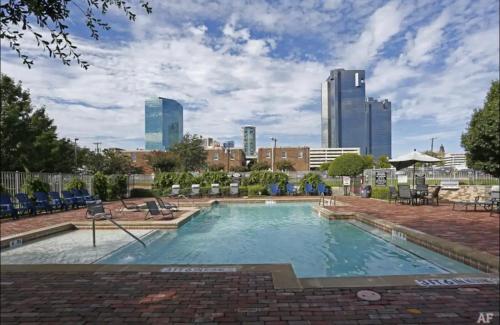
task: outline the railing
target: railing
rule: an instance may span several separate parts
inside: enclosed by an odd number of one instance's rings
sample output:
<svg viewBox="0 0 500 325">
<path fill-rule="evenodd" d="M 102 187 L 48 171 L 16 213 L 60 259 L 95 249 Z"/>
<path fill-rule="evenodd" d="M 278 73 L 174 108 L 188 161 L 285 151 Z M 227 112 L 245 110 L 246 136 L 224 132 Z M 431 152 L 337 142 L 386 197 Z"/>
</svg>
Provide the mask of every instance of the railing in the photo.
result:
<svg viewBox="0 0 500 325">
<path fill-rule="evenodd" d="M 127 230 L 119 224 L 110 218 L 106 218 L 106 220 L 111 222 L 115 225 L 133 238 L 140 243 L 145 247 L 147 247 L 145 243 L 140 239 Z M 93 246 L 96 247 L 96 237 L 95 235 L 96 231 L 95 222 L 95 218 L 92 218 L 92 222 L 93 240 Z"/>
</svg>

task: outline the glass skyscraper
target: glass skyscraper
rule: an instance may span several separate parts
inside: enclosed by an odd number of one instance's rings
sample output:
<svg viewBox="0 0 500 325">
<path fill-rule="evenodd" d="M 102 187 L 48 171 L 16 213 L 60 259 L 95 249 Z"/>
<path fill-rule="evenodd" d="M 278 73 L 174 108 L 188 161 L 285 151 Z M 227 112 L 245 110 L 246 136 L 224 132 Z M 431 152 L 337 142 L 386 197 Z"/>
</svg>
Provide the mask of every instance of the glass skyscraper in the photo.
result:
<svg viewBox="0 0 500 325">
<path fill-rule="evenodd" d="M 389 101 L 378 102 L 371 98 L 371 102 L 366 100 L 365 85 L 365 70 L 352 70 L 336 69 L 331 71 L 327 80 L 322 83 L 321 136 L 322 148 L 359 148 L 362 155 L 371 154 L 377 157 L 391 154 L 391 106 Z"/>
<path fill-rule="evenodd" d="M 386 99 L 379 101 L 369 97 L 366 103 L 367 115 L 368 142 L 369 154 L 370 154 L 377 158 L 384 155 L 390 157 L 391 157 L 391 145 L 392 141 L 391 136 L 391 102 Z"/>
<path fill-rule="evenodd" d="M 175 100 L 160 97 L 156 98 L 152 98 L 145 101 L 145 150 L 168 150 L 175 144 L 181 141 L 183 136 L 183 107 Z"/>
<path fill-rule="evenodd" d="M 256 155 L 256 127 L 254 126 L 244 126 L 243 128 L 242 126 L 243 140 L 243 148 L 246 157 L 255 157 Z"/>
</svg>

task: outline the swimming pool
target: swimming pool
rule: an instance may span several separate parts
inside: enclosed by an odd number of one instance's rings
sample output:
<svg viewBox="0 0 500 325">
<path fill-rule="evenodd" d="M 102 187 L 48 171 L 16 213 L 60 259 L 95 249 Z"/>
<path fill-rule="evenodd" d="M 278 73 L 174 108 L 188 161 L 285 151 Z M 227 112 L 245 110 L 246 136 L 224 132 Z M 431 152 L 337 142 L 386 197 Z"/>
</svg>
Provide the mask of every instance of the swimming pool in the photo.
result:
<svg viewBox="0 0 500 325">
<path fill-rule="evenodd" d="M 92 261 L 88 258 L 80 263 L 120 264 L 258 264 L 291 263 L 298 277 L 328 277 L 384 275 L 432 274 L 455 273 L 475 273 L 480 271 L 409 242 L 400 239 L 356 221 L 344 220 L 331 221 L 318 216 L 309 203 L 280 203 L 278 204 L 219 204 L 203 210 L 180 228 L 176 230 L 160 230 L 138 233 L 147 244 L 147 248 L 134 241 L 120 237 L 122 244 L 99 254 L 90 254 Z M 2 262 L 10 255 L 14 255 L 17 248 L 2 253 Z M 65 257 L 57 259 L 57 263 L 79 263 L 77 258 L 72 257 L 70 262 L 64 262 Z M 90 237 L 85 239 L 86 251 L 90 243 Z M 26 244 L 23 249 L 30 251 L 29 246 L 35 244 Z M 11 256 L 6 261 L 17 259 Z"/>
</svg>

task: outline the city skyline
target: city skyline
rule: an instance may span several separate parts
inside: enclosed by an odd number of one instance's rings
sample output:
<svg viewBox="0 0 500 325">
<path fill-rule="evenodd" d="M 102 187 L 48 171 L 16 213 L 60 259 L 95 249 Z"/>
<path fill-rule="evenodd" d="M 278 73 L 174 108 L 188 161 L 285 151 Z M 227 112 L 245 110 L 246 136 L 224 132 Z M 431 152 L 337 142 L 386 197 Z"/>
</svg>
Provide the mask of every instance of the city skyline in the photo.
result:
<svg viewBox="0 0 500 325">
<path fill-rule="evenodd" d="M 79 144 L 91 147 L 93 142 L 103 142 L 104 147 L 118 147 L 132 149 L 143 146 L 143 101 L 153 93 L 177 99 L 185 109 L 185 133 L 208 134 L 222 141 L 233 140 L 241 147 L 240 127 L 247 124 L 256 125 L 258 129 L 257 146 L 271 146 L 270 137 L 278 138 L 278 145 L 320 147 L 320 84 L 326 72 L 336 67 L 365 69 L 367 84 L 366 93 L 375 98 L 388 98 L 392 101 L 393 119 L 393 156 L 415 149 L 422 151 L 430 149 L 430 139 L 436 137 L 436 145 L 443 143 L 448 152 L 461 152 L 460 137 L 474 108 L 481 106 L 492 79 L 498 78 L 498 7 L 496 2 L 464 1 L 419 2 L 391 1 L 375 1 L 364 3 L 354 1 L 294 2 L 286 6 L 277 2 L 208 2 L 202 5 L 194 1 L 154 3 L 152 16 L 145 16 L 139 9 L 136 23 L 130 24 L 119 15 L 111 13 L 113 30 L 102 34 L 99 42 L 91 41 L 83 30 L 72 29 L 76 42 L 91 65 L 87 72 L 76 66 L 67 67 L 45 56 L 35 55 L 35 64 L 31 70 L 20 64 L 16 54 L 2 46 L 2 72 L 22 82 L 31 91 L 34 106 L 46 105 L 49 116 L 55 120 L 60 136 L 80 139 Z M 36 47 L 26 47 L 27 53 L 36 53 Z"/>
</svg>

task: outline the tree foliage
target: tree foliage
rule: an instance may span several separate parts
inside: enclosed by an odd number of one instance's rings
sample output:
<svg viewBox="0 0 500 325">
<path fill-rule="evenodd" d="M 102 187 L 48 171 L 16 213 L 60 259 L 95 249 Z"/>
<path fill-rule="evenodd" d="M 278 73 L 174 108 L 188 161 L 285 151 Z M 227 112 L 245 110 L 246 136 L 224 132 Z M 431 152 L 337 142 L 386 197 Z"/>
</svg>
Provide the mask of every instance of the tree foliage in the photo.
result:
<svg viewBox="0 0 500 325">
<path fill-rule="evenodd" d="M 170 172 L 174 171 L 178 168 L 179 162 L 177 157 L 169 153 L 160 151 L 154 151 L 150 154 L 149 154 L 147 159 L 149 163 L 155 172 Z"/>
<path fill-rule="evenodd" d="M 277 162 L 276 163 L 276 169 L 282 171 L 294 171 L 295 169 L 293 163 L 289 160 L 281 160 Z"/>
<path fill-rule="evenodd" d="M 85 149 L 81 149 L 82 155 L 81 159 L 83 164 L 82 169 L 86 172 L 92 174 L 97 172 L 101 172 L 106 175 L 119 174 L 128 174 L 132 172 L 133 168 L 131 158 L 118 150 L 112 149 L 104 149 L 101 153 L 97 153 L 84 148 Z"/>
<path fill-rule="evenodd" d="M 56 127 L 46 113 L 44 107 L 37 109 L 32 105 L 29 91 L 24 90 L 20 82 L 16 84 L 12 78 L 2 74 L 1 79 L 0 145 L 0 170 L 7 171 L 21 171 L 26 170 L 34 172 L 70 172 L 74 170 L 74 146 L 69 139 L 58 139 Z"/>
<path fill-rule="evenodd" d="M 72 41 L 69 34 L 69 25 L 71 21 L 75 28 L 82 28 L 74 22 L 84 21 L 92 39 L 98 40 L 100 30 L 108 30 L 112 27 L 101 18 L 111 9 L 116 8 L 124 12 L 125 16 L 131 21 L 135 21 L 136 15 L 131 11 L 131 7 L 127 1 L 121 0 L 89 0 L 85 1 L 65 0 L 31 1 L 27 0 L 7 0 L 0 5 L 0 18 L 1 24 L 0 39 L 8 40 L 10 49 L 15 51 L 25 64 L 30 68 L 33 62 L 22 46 L 26 31 L 36 40 L 38 46 L 48 51 L 49 56 L 61 60 L 63 64 L 68 65 L 75 60 L 82 68 L 87 69 L 90 64 L 81 58 L 81 55 Z M 152 10 L 147 1 L 140 0 L 141 7 L 149 14 Z"/>
<path fill-rule="evenodd" d="M 349 176 L 353 177 L 361 174 L 366 167 L 367 162 L 365 158 L 357 154 L 351 153 L 346 153 L 336 158 L 330 165 L 328 172 L 330 176 Z"/>
<path fill-rule="evenodd" d="M 375 167 L 378 168 L 390 168 L 393 166 L 389 163 L 389 159 L 387 156 L 383 155 L 378 158 L 378 159 L 375 163 Z"/>
<path fill-rule="evenodd" d="M 174 145 L 170 152 L 176 155 L 179 159 L 179 163 L 181 171 L 192 171 L 199 170 L 203 169 L 206 164 L 207 153 L 204 149 L 202 143 L 202 139 L 197 135 L 191 135 L 188 133 L 183 136 L 182 141 Z"/>
<path fill-rule="evenodd" d="M 500 132 L 499 128 L 500 122 L 499 114 L 500 96 L 500 82 L 497 80 L 492 82 L 490 89 L 485 100 L 483 108 L 475 110 L 472 116 L 466 131 L 462 136 L 461 142 L 466 152 L 467 165 L 472 168 L 486 172 L 496 177 L 500 177 Z"/>
<path fill-rule="evenodd" d="M 251 165 L 250 170 L 253 171 L 261 171 L 268 170 L 271 168 L 270 164 L 264 161 L 260 162 L 258 161 Z"/>
</svg>

